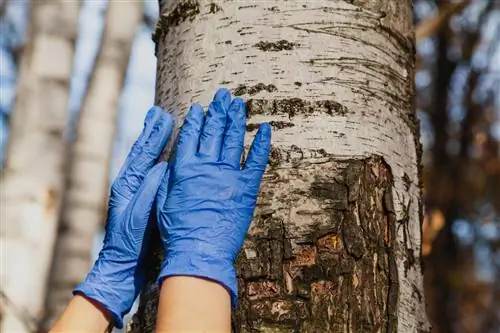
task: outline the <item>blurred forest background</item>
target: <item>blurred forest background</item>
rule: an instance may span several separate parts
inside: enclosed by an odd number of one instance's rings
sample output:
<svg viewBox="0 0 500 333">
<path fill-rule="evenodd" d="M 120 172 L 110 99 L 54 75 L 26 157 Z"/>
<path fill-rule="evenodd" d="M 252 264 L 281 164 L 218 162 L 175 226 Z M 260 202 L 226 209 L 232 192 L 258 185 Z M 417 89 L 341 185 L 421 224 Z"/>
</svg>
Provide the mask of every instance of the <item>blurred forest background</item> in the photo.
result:
<svg viewBox="0 0 500 333">
<path fill-rule="evenodd" d="M 434 333 L 500 332 L 500 0 L 453 1 L 449 0 L 413 0 L 417 40 L 416 108 L 421 124 L 421 142 L 424 148 L 423 163 L 424 187 L 423 258 L 427 306 Z M 59 140 L 66 151 L 67 166 L 61 182 L 67 196 L 71 197 L 74 184 L 84 188 L 80 181 L 95 178 L 92 167 L 80 167 L 78 163 L 82 151 L 98 154 L 104 178 L 96 181 L 108 184 L 115 176 L 130 147 L 141 129 L 144 115 L 154 100 L 156 61 L 151 37 L 158 14 L 157 0 L 147 0 L 135 9 L 137 13 L 120 16 L 120 6 L 128 5 L 113 0 L 115 15 L 106 0 L 83 0 L 77 16 L 76 39 L 66 108 L 62 116 L 64 122 Z M 23 55 L 36 32 L 28 34 L 33 2 L 26 0 L 0 0 L 1 31 L 0 50 L 0 121 L 1 145 L 0 156 L 2 167 L 18 152 L 12 150 L 16 122 L 29 121 L 29 112 L 23 113 L 28 119 L 13 115 L 19 91 L 19 76 Z M 95 227 L 88 232 L 93 241 L 87 250 L 96 254 L 102 235 L 102 224 L 107 188 L 97 190 L 98 209 L 93 216 Z M 110 33 L 127 22 L 127 15 L 138 18 L 127 43 L 125 34 L 106 45 L 106 28 Z M 129 59 L 114 62 L 113 69 L 99 71 L 99 59 L 117 60 L 116 48 Z M 39 326 L 35 319 L 28 317 L 20 307 L 16 312 L 31 326 Z M 16 307 L 16 298 L 1 292 L 4 304 Z M 49 294 L 44 301 L 50 309 L 52 301 L 61 303 L 62 296 Z M 107 128 L 88 121 L 96 115 L 107 122 Z M 63 213 L 64 223 L 70 223 L 78 213 Z M 22 99 L 30 99 L 30 94 L 23 94 Z M 82 138 L 87 138 L 84 144 L 77 142 Z M 105 96 L 117 96 L 115 101 Z M 80 271 L 87 271 L 86 263 Z M 72 272 L 80 272 L 71 265 Z"/>
</svg>

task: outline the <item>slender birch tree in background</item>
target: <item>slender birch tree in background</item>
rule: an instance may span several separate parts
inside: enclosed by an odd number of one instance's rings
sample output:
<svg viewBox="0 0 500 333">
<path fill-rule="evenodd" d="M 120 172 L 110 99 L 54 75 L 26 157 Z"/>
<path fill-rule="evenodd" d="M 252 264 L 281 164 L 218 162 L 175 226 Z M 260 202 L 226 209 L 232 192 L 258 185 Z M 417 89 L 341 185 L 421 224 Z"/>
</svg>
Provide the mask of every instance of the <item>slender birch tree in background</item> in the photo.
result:
<svg viewBox="0 0 500 333">
<path fill-rule="evenodd" d="M 105 217 L 109 178 L 109 167 L 112 154 L 119 103 L 134 39 L 142 18 L 144 4 L 140 1 L 110 1 L 108 6 L 103 38 L 89 86 L 77 124 L 76 139 L 70 150 L 70 165 L 67 185 L 62 212 L 46 304 L 45 328 L 49 328 L 65 307 L 72 296 L 72 290 L 85 276 L 91 267 L 93 240 Z"/>
<path fill-rule="evenodd" d="M 412 2 L 384 0 L 372 1 L 298 1 L 162 0 L 159 5 L 161 15 L 155 35 L 158 61 L 156 102 L 182 118 L 191 102 L 200 101 L 206 105 L 217 87 L 226 86 L 246 100 L 248 114 L 247 143 L 260 122 L 270 122 L 273 127 L 273 150 L 250 232 L 238 259 L 239 305 L 232 320 L 235 332 L 428 332 L 428 324 L 425 314 L 420 256 L 422 215 L 419 128 L 412 102 L 414 94 L 414 34 L 412 20 Z M 150 263 L 150 284 L 143 290 L 140 307 L 131 326 L 131 332 L 154 332 L 158 291 L 155 283 L 158 261 Z"/>
<path fill-rule="evenodd" d="M 1 257 L 2 266 L 0 279 L 2 295 L 0 314 L 0 332 L 32 332 L 34 323 L 27 320 L 37 320 L 43 311 L 43 301 L 56 233 L 64 175 L 65 133 L 68 122 L 68 101 L 69 89 L 80 4 L 79 0 L 70 1 L 58 0 L 38 0 L 32 2 L 28 41 L 23 51 L 20 65 L 17 94 L 11 122 L 9 145 L 2 177 L 2 190 Z"/>
</svg>

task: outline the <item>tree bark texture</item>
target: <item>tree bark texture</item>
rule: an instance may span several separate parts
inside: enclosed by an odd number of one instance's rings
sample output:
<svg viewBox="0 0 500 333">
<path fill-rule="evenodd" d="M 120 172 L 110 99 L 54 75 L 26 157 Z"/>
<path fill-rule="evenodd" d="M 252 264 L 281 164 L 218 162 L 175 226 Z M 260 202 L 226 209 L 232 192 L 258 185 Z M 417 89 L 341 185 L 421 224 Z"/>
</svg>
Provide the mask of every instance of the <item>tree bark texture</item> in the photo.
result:
<svg viewBox="0 0 500 333">
<path fill-rule="evenodd" d="M 226 86 L 247 101 L 248 121 L 246 142 L 250 143 L 259 123 L 270 122 L 273 127 L 273 145 L 269 167 L 263 182 L 257 208 L 249 234 L 237 262 L 239 282 L 239 306 L 232 317 L 235 332 L 428 332 L 428 325 L 424 310 L 420 258 L 422 209 L 421 203 L 419 127 L 412 101 L 414 93 L 414 40 L 411 1 L 320 0 L 316 1 L 233 1 L 172 0 L 160 2 L 161 16 L 156 33 L 158 64 L 156 102 L 182 118 L 190 103 L 200 101 L 206 105 L 217 87 Z M 132 332 L 153 332 L 158 289 L 151 283 L 144 290 L 139 310 L 131 326 Z M 150 277 L 155 278 L 158 262 L 152 262 Z"/>
<path fill-rule="evenodd" d="M 122 2 L 110 1 L 108 6 L 104 34 L 87 94 L 84 101 L 77 126 L 76 139 L 70 150 L 70 165 L 68 179 L 55 251 L 46 304 L 45 327 L 49 328 L 65 307 L 72 296 L 71 290 L 85 277 L 91 265 L 93 240 L 105 216 L 109 179 L 109 166 L 112 153 L 120 99 L 134 38 L 142 18 L 143 4 L 138 1 L 130 1 Z"/>
<path fill-rule="evenodd" d="M 69 85 L 72 69 L 74 49 L 80 5 L 80 1 L 46 0 L 32 1 L 31 25 L 27 43 L 22 56 L 18 80 L 18 89 L 12 117 L 11 130 L 5 167 L 2 177 L 1 270 L 1 289 L 5 297 L 1 303 L 0 318 L 0 332 L 30 332 L 34 323 L 42 313 L 47 277 L 50 266 L 57 227 L 64 173 L 65 137 L 67 124 Z"/>
</svg>

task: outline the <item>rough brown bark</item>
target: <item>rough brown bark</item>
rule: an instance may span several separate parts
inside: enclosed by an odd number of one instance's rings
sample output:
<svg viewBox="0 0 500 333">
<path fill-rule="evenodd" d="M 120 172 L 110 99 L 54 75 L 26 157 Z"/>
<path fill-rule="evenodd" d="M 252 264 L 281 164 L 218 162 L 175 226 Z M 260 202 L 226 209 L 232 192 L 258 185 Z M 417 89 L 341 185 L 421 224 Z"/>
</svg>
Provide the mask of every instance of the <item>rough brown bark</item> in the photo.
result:
<svg viewBox="0 0 500 333">
<path fill-rule="evenodd" d="M 278 202 L 285 203 L 279 206 L 311 221 L 291 239 L 284 223 L 290 223 L 271 210 L 261 209 L 254 219 L 252 228 L 262 230 L 250 235 L 238 260 L 240 297 L 240 305 L 234 316 L 235 327 L 240 327 L 243 332 L 260 331 L 295 332 L 395 332 L 397 328 L 396 316 L 399 293 L 398 275 L 395 255 L 396 225 L 391 188 L 393 181 L 389 166 L 379 157 L 339 161 L 323 152 L 318 152 L 316 162 L 306 158 L 273 160 L 266 176 L 269 180 L 262 189 L 260 205 L 276 207 Z M 318 211 L 310 211 L 299 206 L 306 200 L 317 201 L 322 209 Z M 290 183 L 299 183 L 304 176 L 313 179 L 312 183 L 291 187 Z"/>
<path fill-rule="evenodd" d="M 273 149 L 269 168 L 264 179 L 256 213 L 247 239 L 238 260 L 240 304 L 233 317 L 233 330 L 239 332 L 424 332 L 429 328 L 425 317 L 420 264 L 421 216 L 418 127 L 413 106 L 414 41 L 410 1 L 280 1 L 268 2 L 172 0 L 160 1 L 161 17 L 156 34 L 158 63 L 156 102 L 182 118 L 191 101 L 209 102 L 211 94 L 221 84 L 247 100 L 248 118 L 248 143 L 259 122 L 267 121 L 273 125 Z M 139 311 L 131 328 L 131 332 L 150 332 L 154 330 L 158 288 L 152 283 L 145 286 Z M 149 274 L 153 281 L 157 272 L 158 260 L 154 257 Z"/>
</svg>

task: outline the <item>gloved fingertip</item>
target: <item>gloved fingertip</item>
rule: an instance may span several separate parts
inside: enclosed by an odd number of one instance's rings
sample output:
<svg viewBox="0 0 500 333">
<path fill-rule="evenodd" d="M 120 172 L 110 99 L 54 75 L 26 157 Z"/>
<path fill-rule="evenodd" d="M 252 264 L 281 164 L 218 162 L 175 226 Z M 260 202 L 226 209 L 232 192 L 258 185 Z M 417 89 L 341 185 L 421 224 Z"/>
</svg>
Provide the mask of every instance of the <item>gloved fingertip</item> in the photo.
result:
<svg viewBox="0 0 500 333">
<path fill-rule="evenodd" d="M 146 143 L 150 148 L 159 153 L 163 150 L 172 133 L 174 123 L 174 119 L 172 115 L 167 112 L 163 111 L 159 114 L 158 119 L 154 125 L 149 138 Z"/>
<path fill-rule="evenodd" d="M 254 169 L 258 170 L 263 171 L 268 162 L 271 148 L 271 127 L 268 123 L 264 123 L 259 126 L 259 129 L 255 137 L 249 153 L 245 168 L 248 169 Z"/>
<path fill-rule="evenodd" d="M 160 107 L 156 106 L 154 106 L 150 108 L 146 114 L 144 121 L 144 126 L 145 126 L 154 118 L 157 113 L 158 115 L 160 111 L 162 111 Z"/>
<path fill-rule="evenodd" d="M 259 127 L 259 129 L 257 135 L 259 139 L 263 141 L 270 140 L 272 132 L 272 128 L 270 124 L 268 123 L 262 123 Z"/>
<path fill-rule="evenodd" d="M 238 97 L 237 97 L 233 99 L 229 108 L 230 112 L 240 112 L 240 109 L 244 108 L 244 102 L 242 98 Z"/>
<path fill-rule="evenodd" d="M 156 164 L 148 173 L 139 189 L 132 200 L 134 202 L 135 212 L 136 216 L 148 216 L 150 212 L 153 203 L 158 196 L 161 201 L 166 200 L 167 193 L 167 189 L 161 185 L 164 183 L 164 177 L 168 168 L 167 162 L 163 161 Z M 143 221 L 140 217 L 136 221 Z"/>
<path fill-rule="evenodd" d="M 152 106 L 148 111 L 145 116 L 144 121 L 143 128 L 137 140 L 137 144 L 139 145 L 143 144 L 144 140 L 147 140 L 151 131 L 161 114 L 161 108 L 156 106 Z"/>
<path fill-rule="evenodd" d="M 121 178 L 121 177 L 125 172 L 134 159 L 136 158 L 151 139 L 152 131 L 157 130 L 158 125 L 157 124 L 158 120 L 164 112 L 162 108 L 158 106 L 152 106 L 148 111 L 145 116 L 143 129 L 133 145 L 122 167 L 119 172 L 117 179 Z"/>
<path fill-rule="evenodd" d="M 161 118 L 162 118 L 164 128 L 167 130 L 167 136 L 170 136 L 172 130 L 174 126 L 175 121 L 174 117 L 171 113 L 167 112 L 162 112 Z"/>
<path fill-rule="evenodd" d="M 225 108 L 228 108 L 231 101 L 231 95 L 230 91 L 226 88 L 219 88 L 216 92 L 214 96 L 214 101 L 218 100 L 222 103 Z"/>
<path fill-rule="evenodd" d="M 190 107 L 190 108 L 186 117 L 187 120 L 196 119 L 198 120 L 204 116 L 203 107 L 198 103 L 193 103 Z"/>
<path fill-rule="evenodd" d="M 166 112 L 166 110 L 162 107 L 158 105 L 153 105 L 151 108 L 151 110 L 154 110 L 154 112 Z"/>
<path fill-rule="evenodd" d="M 164 112 L 162 108 L 157 106 L 153 106 L 146 115 L 144 125 L 143 133 L 141 134 L 142 138 L 141 141 L 148 140 L 151 135 L 154 135 L 154 132 L 157 132 L 161 126 L 161 123 Z"/>
</svg>

